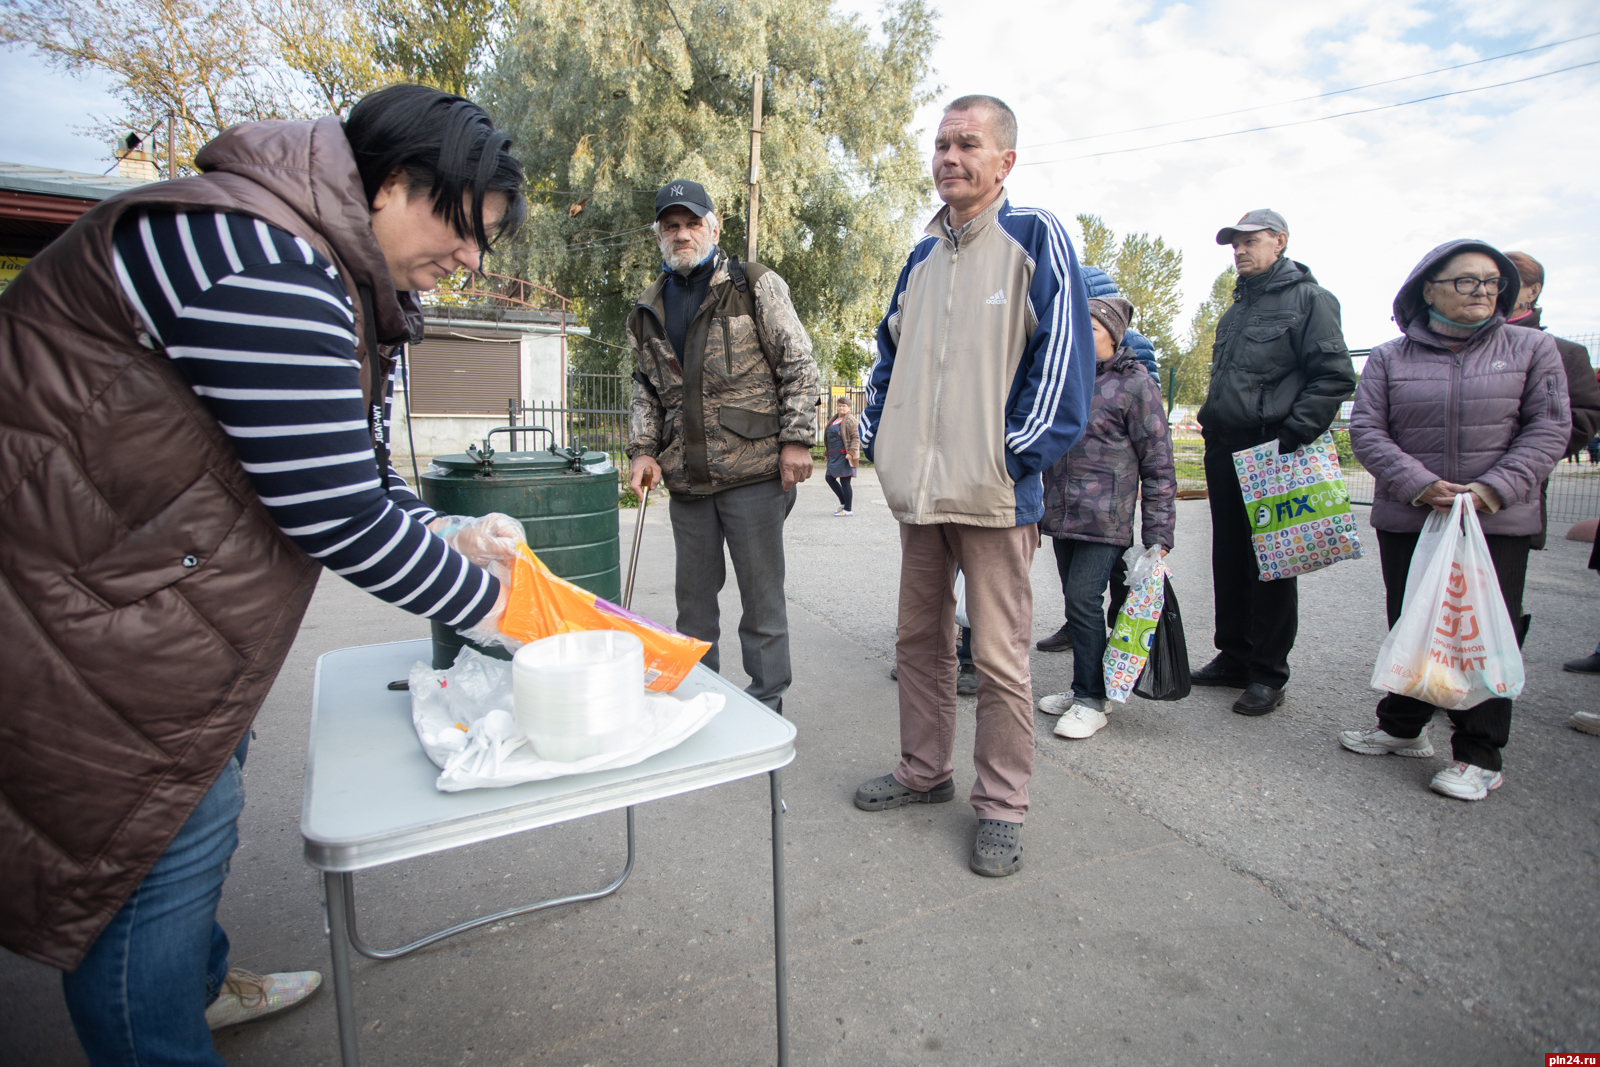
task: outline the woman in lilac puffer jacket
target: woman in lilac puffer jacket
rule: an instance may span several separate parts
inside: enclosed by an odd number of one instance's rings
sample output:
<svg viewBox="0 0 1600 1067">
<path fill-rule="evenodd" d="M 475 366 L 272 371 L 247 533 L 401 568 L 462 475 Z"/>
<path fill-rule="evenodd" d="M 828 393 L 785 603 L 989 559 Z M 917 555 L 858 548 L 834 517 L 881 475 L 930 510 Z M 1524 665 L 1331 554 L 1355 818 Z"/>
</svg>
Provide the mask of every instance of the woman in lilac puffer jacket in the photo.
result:
<svg viewBox="0 0 1600 1067">
<path fill-rule="evenodd" d="M 1496 249 L 1480 241 L 1458 240 L 1436 247 L 1413 270 L 1394 301 L 1394 319 L 1405 335 L 1373 349 L 1357 387 L 1351 422 L 1352 449 L 1377 482 L 1371 520 L 1377 532 L 1391 628 L 1399 617 L 1413 553 L 1429 509 L 1448 511 L 1457 495 L 1470 493 L 1485 534 L 1501 592 L 1520 636 L 1527 630 L 1521 604 L 1531 537 L 1541 529 L 1539 486 L 1563 455 L 1571 426 L 1562 358 L 1552 337 L 1529 330 L 1504 328 L 1521 284 L 1514 264 Z M 1434 776 L 1430 787 L 1446 796 L 1478 801 L 1503 782 L 1501 751 L 1508 739 L 1513 701 L 1497 698 L 1449 714 L 1455 729 L 1452 741 L 1454 763 Z M 1434 754 L 1426 733 L 1436 708 L 1413 698 L 1390 693 L 1378 702 L 1376 727 L 1340 732 L 1341 745 L 1361 754 L 1427 757 Z"/>
</svg>

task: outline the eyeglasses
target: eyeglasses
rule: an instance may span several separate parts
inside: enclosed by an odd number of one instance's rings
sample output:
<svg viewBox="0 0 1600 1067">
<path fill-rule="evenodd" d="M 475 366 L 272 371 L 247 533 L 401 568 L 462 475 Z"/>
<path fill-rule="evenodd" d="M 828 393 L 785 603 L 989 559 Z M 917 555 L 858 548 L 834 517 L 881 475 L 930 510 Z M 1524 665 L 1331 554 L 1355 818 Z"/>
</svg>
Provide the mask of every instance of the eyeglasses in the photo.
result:
<svg viewBox="0 0 1600 1067">
<path fill-rule="evenodd" d="M 1482 279 L 1463 276 L 1447 279 L 1431 279 L 1432 284 L 1452 284 L 1456 292 L 1461 295 L 1473 295 L 1482 287 L 1490 296 L 1495 296 L 1509 287 L 1508 280 L 1499 276 Z"/>
</svg>

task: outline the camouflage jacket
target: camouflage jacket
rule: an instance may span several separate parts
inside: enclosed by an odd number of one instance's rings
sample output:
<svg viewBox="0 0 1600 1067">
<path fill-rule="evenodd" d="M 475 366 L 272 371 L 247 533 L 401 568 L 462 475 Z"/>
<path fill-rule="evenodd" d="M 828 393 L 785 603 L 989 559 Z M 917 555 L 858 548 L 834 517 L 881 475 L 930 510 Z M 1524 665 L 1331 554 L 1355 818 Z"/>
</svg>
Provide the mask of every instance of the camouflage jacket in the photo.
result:
<svg viewBox="0 0 1600 1067">
<path fill-rule="evenodd" d="M 1142 543 L 1147 547 L 1157 544 L 1172 548 L 1175 519 L 1175 468 L 1168 425 L 1158 388 L 1129 348 L 1123 347 L 1107 363 L 1097 365 L 1087 430 L 1077 445 L 1044 473 L 1044 511 L 1040 530 L 1050 536 L 1126 546 L 1132 544 L 1135 503 L 1142 491 Z"/>
<path fill-rule="evenodd" d="M 627 319 L 627 338 L 638 362 L 631 406 L 629 457 L 652 456 L 661 464 L 665 484 L 673 494 L 702 495 L 778 477 L 781 444 L 813 445 L 819 378 L 809 339 L 795 312 L 786 283 L 774 272 L 756 263 L 744 264 L 747 282 L 742 292 L 730 276 L 728 259 L 720 248 L 707 296 L 688 328 L 684 357 L 680 362 L 664 332 L 664 275 L 643 292 Z"/>
</svg>

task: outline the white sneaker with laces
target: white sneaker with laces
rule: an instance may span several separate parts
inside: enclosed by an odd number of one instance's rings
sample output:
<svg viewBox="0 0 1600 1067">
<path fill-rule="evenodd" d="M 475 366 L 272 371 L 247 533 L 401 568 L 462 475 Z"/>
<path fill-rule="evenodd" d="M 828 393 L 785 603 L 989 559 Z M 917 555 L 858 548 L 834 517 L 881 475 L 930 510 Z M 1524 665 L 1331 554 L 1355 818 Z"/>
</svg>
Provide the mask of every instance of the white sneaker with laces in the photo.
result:
<svg viewBox="0 0 1600 1067">
<path fill-rule="evenodd" d="M 1577 711 L 1569 718 L 1569 726 L 1575 729 L 1592 734 L 1600 735 L 1600 714 L 1588 711 Z"/>
<path fill-rule="evenodd" d="M 259 975 L 240 968 L 230 968 L 218 999 L 204 1012 L 211 1031 L 255 1020 L 288 1008 L 310 996 L 321 985 L 322 975 L 314 970 Z"/>
<path fill-rule="evenodd" d="M 1059 716 L 1067 712 L 1072 705 L 1072 695 L 1068 693 L 1046 695 L 1037 701 L 1037 709 L 1046 715 Z"/>
<path fill-rule="evenodd" d="M 1107 724 L 1108 719 L 1104 712 L 1082 703 L 1074 703 L 1058 720 L 1053 732 L 1056 736 L 1073 739 L 1086 739 L 1092 736 Z"/>
<path fill-rule="evenodd" d="M 1458 761 L 1436 774 L 1430 783 L 1430 788 L 1443 795 L 1470 801 L 1483 800 L 1489 791 L 1500 787 L 1503 783 L 1503 775 L 1499 772 Z"/>
<path fill-rule="evenodd" d="M 1431 757 L 1434 753 L 1428 734 L 1429 727 L 1425 726 L 1417 738 L 1404 739 L 1391 736 L 1378 725 L 1366 729 L 1341 731 L 1338 736 L 1341 745 L 1348 750 L 1361 754 L 1372 755 L 1392 754 L 1404 757 L 1419 758 Z"/>
<path fill-rule="evenodd" d="M 837 514 L 838 517 L 853 517 L 853 510 L 840 510 Z"/>
</svg>

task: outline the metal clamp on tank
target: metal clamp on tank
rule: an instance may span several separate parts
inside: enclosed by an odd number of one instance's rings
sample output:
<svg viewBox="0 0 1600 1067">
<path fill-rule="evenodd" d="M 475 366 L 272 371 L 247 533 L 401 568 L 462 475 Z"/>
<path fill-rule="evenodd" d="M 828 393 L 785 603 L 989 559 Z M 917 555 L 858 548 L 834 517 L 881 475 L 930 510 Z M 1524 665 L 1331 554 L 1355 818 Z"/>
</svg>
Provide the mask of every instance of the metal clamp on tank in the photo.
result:
<svg viewBox="0 0 1600 1067">
<path fill-rule="evenodd" d="M 494 476 L 493 459 L 496 453 L 489 443 L 492 436 L 498 433 L 512 434 L 512 446 L 514 451 L 517 432 L 543 432 L 549 434 L 551 438 L 549 449 L 550 454 L 565 459 L 571 471 L 576 472 L 583 470 L 584 453 L 569 446 L 564 447 L 557 445 L 554 432 L 545 426 L 507 426 L 491 428 L 483 440 L 481 449 L 469 444 L 466 452 L 475 461 L 482 476 Z"/>
</svg>

